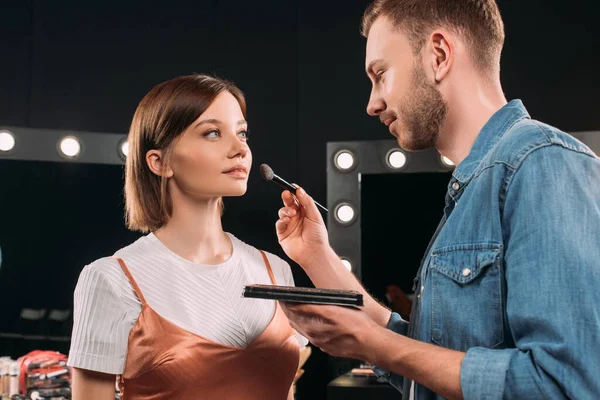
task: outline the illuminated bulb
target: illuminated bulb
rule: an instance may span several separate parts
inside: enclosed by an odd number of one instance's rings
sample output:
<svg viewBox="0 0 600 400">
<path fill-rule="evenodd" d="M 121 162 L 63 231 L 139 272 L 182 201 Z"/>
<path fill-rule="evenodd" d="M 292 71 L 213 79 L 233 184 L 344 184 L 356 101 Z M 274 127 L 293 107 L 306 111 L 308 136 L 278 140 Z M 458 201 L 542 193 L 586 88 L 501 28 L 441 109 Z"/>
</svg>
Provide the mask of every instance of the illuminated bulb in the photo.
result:
<svg viewBox="0 0 600 400">
<path fill-rule="evenodd" d="M 128 156 L 129 149 L 129 145 L 127 141 L 124 141 L 121 146 L 121 150 L 122 154 L 126 157 Z"/>
<path fill-rule="evenodd" d="M 80 143 L 78 139 L 74 137 L 66 137 L 61 140 L 60 145 L 60 149 L 63 154 L 69 157 L 75 157 L 80 153 L 81 147 Z"/>
<path fill-rule="evenodd" d="M 337 218 L 340 222 L 347 223 L 353 220 L 355 213 L 354 209 L 349 205 L 346 204 L 339 206 L 336 211 L 336 214 Z"/>
<path fill-rule="evenodd" d="M 4 131 L 0 132 L 0 151 L 5 151 L 5 152 L 9 151 L 13 149 L 15 145 L 15 139 L 13 135 L 9 132 L 7 131 Z"/>
<path fill-rule="evenodd" d="M 454 163 L 448 158 L 442 155 L 441 154 L 441 159 L 442 163 L 446 165 L 447 166 L 454 166 Z"/>
<path fill-rule="evenodd" d="M 338 169 L 343 170 L 348 170 L 352 168 L 355 162 L 353 154 L 348 151 L 344 150 L 337 153 L 337 154 L 335 158 L 335 164 Z"/>
<path fill-rule="evenodd" d="M 341 260 L 345 267 L 350 271 L 352 271 L 352 265 L 350 261 L 344 258 L 341 259 Z"/>
<path fill-rule="evenodd" d="M 395 151 L 391 151 L 388 155 L 388 163 L 392 168 L 399 169 L 403 167 L 406 163 L 406 156 L 402 151 L 398 150 L 393 150 Z"/>
</svg>

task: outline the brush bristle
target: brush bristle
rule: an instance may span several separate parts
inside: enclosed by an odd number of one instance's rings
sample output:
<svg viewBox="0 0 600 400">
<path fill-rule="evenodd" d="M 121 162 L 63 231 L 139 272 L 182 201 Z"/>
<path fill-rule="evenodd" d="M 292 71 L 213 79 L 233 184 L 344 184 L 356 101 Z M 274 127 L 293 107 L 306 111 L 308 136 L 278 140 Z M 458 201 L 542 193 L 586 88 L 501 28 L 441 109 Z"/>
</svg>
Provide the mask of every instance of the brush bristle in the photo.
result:
<svg viewBox="0 0 600 400">
<path fill-rule="evenodd" d="M 262 176 L 265 180 L 271 181 L 273 179 L 274 173 L 272 169 L 266 164 L 261 164 L 260 167 L 260 172 Z"/>
</svg>

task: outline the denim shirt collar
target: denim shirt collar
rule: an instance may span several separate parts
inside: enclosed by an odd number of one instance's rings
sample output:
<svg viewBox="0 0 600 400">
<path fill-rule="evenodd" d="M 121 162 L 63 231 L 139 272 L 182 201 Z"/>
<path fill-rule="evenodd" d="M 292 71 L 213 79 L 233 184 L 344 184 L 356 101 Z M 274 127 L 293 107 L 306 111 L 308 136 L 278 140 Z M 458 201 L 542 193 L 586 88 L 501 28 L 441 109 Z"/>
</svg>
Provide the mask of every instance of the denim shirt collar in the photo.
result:
<svg viewBox="0 0 600 400">
<path fill-rule="evenodd" d="M 453 177 L 460 182 L 464 184 L 470 181 L 476 169 L 482 160 L 500 139 L 518 120 L 530 117 L 521 100 L 516 99 L 509 102 L 495 113 L 491 117 L 481 130 L 467 157 L 456 167 L 453 173 Z"/>
</svg>

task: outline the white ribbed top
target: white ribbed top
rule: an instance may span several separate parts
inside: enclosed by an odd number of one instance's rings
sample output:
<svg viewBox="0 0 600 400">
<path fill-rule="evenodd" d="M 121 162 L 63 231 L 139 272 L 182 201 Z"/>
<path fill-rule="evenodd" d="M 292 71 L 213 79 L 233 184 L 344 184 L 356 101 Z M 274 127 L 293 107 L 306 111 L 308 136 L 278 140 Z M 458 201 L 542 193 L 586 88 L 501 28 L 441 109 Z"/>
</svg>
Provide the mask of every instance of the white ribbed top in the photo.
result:
<svg viewBox="0 0 600 400">
<path fill-rule="evenodd" d="M 245 348 L 264 331 L 274 315 L 275 301 L 243 298 L 241 294 L 245 285 L 254 283 L 271 284 L 270 278 L 262 257 L 257 249 L 228 234 L 233 244 L 233 255 L 224 263 L 217 265 L 204 265 L 192 263 L 169 250 L 152 232 L 114 254 L 123 259 L 150 307 L 165 319 L 190 332 L 225 345 Z M 74 294 L 74 321 L 68 365 L 75 367 L 119 375 L 124 371 L 128 342 L 128 336 L 141 311 L 141 304 L 117 261 L 113 258 L 106 257 L 89 264 L 82 270 Z M 293 286 L 294 282 L 289 265 L 277 256 L 267 253 L 277 284 Z M 306 346 L 307 340 L 299 335 L 300 346 Z"/>
</svg>

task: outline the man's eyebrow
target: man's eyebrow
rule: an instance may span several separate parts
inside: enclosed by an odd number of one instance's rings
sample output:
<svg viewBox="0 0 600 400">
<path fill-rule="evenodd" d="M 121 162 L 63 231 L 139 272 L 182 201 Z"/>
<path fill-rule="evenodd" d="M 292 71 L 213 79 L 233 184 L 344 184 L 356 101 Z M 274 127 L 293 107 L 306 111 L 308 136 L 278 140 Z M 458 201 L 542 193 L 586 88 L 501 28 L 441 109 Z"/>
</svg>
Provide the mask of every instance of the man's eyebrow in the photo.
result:
<svg viewBox="0 0 600 400">
<path fill-rule="evenodd" d="M 377 59 L 372 61 L 368 64 L 368 65 L 366 69 L 366 73 L 369 75 L 373 75 L 375 74 L 373 70 L 374 65 L 382 60 L 378 59 Z"/>
</svg>

